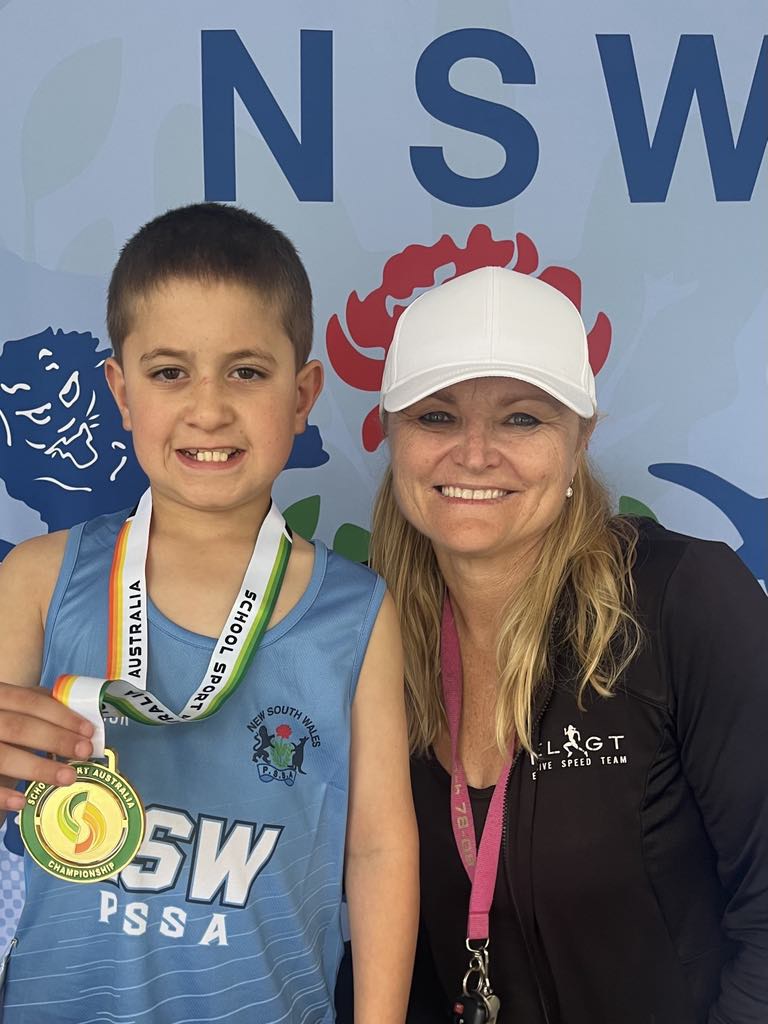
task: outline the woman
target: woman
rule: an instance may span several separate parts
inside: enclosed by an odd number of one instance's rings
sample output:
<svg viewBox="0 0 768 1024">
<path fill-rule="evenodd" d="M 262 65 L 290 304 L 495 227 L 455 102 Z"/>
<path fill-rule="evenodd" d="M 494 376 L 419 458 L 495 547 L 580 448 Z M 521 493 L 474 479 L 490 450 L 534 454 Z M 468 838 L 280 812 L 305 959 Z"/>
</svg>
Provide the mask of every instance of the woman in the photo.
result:
<svg viewBox="0 0 768 1024">
<path fill-rule="evenodd" d="M 376 502 L 372 559 L 398 601 L 406 648 L 414 792 L 421 835 L 422 933 L 412 1001 L 412 1021 L 497 1020 L 503 1024 L 741 1024 L 768 1020 L 768 714 L 766 601 L 760 587 L 728 547 L 668 532 L 651 521 L 615 518 L 585 456 L 597 411 L 584 327 L 576 310 L 560 292 L 537 280 L 499 268 L 482 268 L 425 293 L 402 314 L 387 360 L 380 402 L 393 463 Z"/>
</svg>

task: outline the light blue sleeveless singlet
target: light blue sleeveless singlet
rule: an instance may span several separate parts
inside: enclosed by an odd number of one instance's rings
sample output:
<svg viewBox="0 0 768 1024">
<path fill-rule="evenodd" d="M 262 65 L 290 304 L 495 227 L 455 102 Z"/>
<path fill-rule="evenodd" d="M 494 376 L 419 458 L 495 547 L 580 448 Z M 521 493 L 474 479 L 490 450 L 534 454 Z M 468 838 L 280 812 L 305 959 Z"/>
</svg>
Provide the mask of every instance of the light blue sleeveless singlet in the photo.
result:
<svg viewBox="0 0 768 1024">
<path fill-rule="evenodd" d="M 346 561 L 316 542 L 314 569 L 307 591 L 287 617 L 267 632 L 241 686 L 216 715 L 201 722 L 158 728 L 118 719 L 107 723 L 107 743 L 117 751 L 119 769 L 143 798 L 147 816 L 146 837 L 137 857 L 116 882 L 66 883 L 26 860 L 27 897 L 5 983 L 3 1024 L 175 1024 L 216 1021 L 225 1024 L 325 1024 L 333 1020 L 333 992 L 342 950 L 340 913 L 349 774 L 350 707 L 369 637 L 383 597 L 384 582 L 367 568 Z M 105 669 L 109 572 L 115 536 L 127 513 L 105 516 L 72 530 L 48 617 L 42 685 L 49 688 L 60 673 L 102 675 Z M 191 633 L 170 622 L 149 603 L 149 689 L 173 710 L 179 710 L 204 674 L 215 641 Z"/>
</svg>

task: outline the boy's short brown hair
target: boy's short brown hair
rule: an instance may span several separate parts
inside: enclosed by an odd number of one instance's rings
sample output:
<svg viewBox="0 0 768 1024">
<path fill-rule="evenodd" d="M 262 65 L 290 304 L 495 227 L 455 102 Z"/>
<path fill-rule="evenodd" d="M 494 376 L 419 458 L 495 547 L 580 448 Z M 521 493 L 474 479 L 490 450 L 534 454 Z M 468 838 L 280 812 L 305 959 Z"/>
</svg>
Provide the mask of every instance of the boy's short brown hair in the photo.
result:
<svg viewBox="0 0 768 1024">
<path fill-rule="evenodd" d="M 200 203 L 171 210 L 144 225 L 124 246 L 113 271 L 108 290 L 107 326 L 115 358 L 121 361 L 123 342 L 130 331 L 134 304 L 158 286 L 174 278 L 232 282 L 251 287 L 264 299 L 278 304 L 284 329 L 294 348 L 297 369 L 307 361 L 311 349 L 313 329 L 311 288 L 305 268 L 292 242 L 270 223 L 242 208 L 214 203 Z"/>
</svg>

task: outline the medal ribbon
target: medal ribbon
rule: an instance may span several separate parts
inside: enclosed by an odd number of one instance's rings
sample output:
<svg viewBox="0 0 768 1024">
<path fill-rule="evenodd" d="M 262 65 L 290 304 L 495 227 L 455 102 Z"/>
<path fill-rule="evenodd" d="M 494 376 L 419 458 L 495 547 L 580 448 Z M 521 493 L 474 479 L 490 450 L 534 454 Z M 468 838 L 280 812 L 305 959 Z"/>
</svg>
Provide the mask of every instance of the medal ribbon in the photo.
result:
<svg viewBox="0 0 768 1024">
<path fill-rule="evenodd" d="M 147 725 L 179 724 L 214 715 L 238 687 L 255 653 L 274 609 L 291 552 L 292 536 L 278 508 L 272 502 L 259 532 L 238 594 L 216 643 L 202 682 L 177 715 L 147 691 L 148 646 L 146 564 L 152 507 L 151 491 L 145 491 L 134 514 L 125 521 L 116 540 L 109 582 L 108 644 L 107 679 L 64 674 L 55 681 L 52 695 L 86 718 L 95 726 L 93 757 L 103 756 L 104 730 L 100 705 L 105 704 L 120 714 Z"/>
<path fill-rule="evenodd" d="M 466 937 L 470 940 L 487 940 L 489 936 L 489 918 L 495 887 L 501 850 L 503 823 L 503 808 L 507 782 L 512 764 L 512 756 L 507 760 L 494 790 L 478 849 L 476 841 L 473 815 L 465 773 L 458 750 L 463 686 L 463 678 L 459 640 L 449 595 L 446 593 L 443 605 L 441 636 L 441 669 L 443 693 L 451 742 L 452 759 L 450 805 L 451 819 L 457 850 L 471 883 L 471 890 Z"/>
</svg>

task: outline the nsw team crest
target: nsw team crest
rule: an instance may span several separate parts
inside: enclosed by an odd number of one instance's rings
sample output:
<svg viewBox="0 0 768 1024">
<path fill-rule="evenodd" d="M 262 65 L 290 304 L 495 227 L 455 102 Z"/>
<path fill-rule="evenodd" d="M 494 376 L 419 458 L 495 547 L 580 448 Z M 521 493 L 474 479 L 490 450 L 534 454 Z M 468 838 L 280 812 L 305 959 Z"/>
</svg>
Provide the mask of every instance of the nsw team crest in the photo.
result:
<svg viewBox="0 0 768 1024">
<path fill-rule="evenodd" d="M 256 766 L 259 778 L 262 782 L 269 783 L 276 781 L 293 787 L 298 776 L 308 774 L 306 766 L 311 760 L 311 750 L 320 746 L 319 734 L 310 716 L 293 707 L 282 705 L 265 708 L 249 723 L 248 728 L 254 735 L 254 741 L 252 759 Z"/>
</svg>

